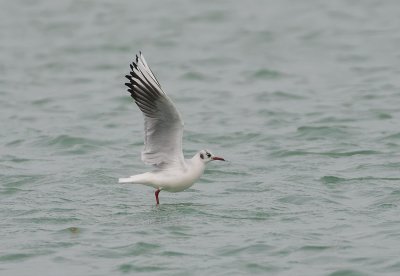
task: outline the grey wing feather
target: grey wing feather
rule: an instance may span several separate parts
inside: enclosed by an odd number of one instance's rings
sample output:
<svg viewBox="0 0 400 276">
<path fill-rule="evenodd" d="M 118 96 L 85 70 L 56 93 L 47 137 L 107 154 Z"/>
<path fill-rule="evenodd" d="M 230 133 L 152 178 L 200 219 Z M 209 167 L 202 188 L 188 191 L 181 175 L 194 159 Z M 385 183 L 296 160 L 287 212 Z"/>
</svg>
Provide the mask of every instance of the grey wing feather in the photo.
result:
<svg viewBox="0 0 400 276">
<path fill-rule="evenodd" d="M 143 113 L 144 117 L 145 145 L 142 154 L 142 161 L 160 168 L 167 166 L 184 166 L 184 159 L 182 151 L 183 121 L 179 113 L 174 104 L 161 88 L 160 84 L 146 62 L 142 54 L 136 55 L 136 59 L 130 66 L 131 70 L 130 75 L 125 76 L 131 81 L 126 84 L 130 93 L 135 102 Z"/>
</svg>

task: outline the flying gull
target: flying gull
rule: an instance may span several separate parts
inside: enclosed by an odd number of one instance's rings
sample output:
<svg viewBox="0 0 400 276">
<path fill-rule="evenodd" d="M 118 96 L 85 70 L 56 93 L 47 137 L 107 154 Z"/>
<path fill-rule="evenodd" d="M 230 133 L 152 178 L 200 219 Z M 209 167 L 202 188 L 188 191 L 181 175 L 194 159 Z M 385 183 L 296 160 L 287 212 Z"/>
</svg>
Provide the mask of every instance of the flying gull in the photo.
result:
<svg viewBox="0 0 400 276">
<path fill-rule="evenodd" d="M 141 52 L 136 57 L 135 61 L 130 65 L 131 70 L 130 75 L 125 75 L 129 82 L 125 84 L 133 99 L 144 115 L 144 129 L 145 135 L 144 148 L 142 151 L 141 158 L 144 163 L 154 165 L 154 170 L 144 173 L 131 176 L 127 178 L 119 178 L 119 183 L 126 183 L 141 184 L 152 187 L 156 189 L 155 194 L 157 204 L 159 204 L 159 195 L 160 191 L 179 192 L 191 187 L 202 175 L 206 166 L 210 161 L 217 160 L 225 161 L 223 157 L 214 156 L 209 150 L 201 150 L 194 155 L 191 159 L 185 159 L 182 150 L 182 140 L 184 123 L 180 114 L 175 105 L 162 89 L 160 84 L 150 68 L 147 64 Z"/>
</svg>

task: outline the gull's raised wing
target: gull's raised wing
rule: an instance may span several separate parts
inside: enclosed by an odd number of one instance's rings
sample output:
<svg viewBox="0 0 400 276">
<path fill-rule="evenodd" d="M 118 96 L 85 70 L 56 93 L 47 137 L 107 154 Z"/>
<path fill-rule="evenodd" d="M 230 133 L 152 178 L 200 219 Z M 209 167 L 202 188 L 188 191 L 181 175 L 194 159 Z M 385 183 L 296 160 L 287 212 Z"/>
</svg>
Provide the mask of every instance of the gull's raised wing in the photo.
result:
<svg viewBox="0 0 400 276">
<path fill-rule="evenodd" d="M 130 82 L 124 84 L 130 88 L 128 90 L 138 106 L 143 113 L 144 117 L 144 127 L 145 135 L 144 148 L 142 152 L 142 161 L 147 164 L 151 164 L 158 167 L 171 166 L 184 166 L 184 159 L 182 149 L 183 121 L 179 112 L 172 101 L 163 91 L 158 81 L 146 62 L 141 52 L 130 66 L 131 70 L 130 75 L 125 75 Z"/>
</svg>

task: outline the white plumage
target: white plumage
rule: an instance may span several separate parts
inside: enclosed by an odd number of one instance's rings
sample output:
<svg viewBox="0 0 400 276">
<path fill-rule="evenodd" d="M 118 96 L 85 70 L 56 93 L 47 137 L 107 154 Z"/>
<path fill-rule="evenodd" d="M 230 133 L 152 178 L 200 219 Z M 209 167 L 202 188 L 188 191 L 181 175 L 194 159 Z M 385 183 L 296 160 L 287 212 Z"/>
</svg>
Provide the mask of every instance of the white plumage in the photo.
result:
<svg viewBox="0 0 400 276">
<path fill-rule="evenodd" d="M 157 204 L 159 204 L 158 194 L 162 190 L 173 192 L 178 192 L 186 189 L 193 185 L 196 180 L 203 174 L 206 164 L 213 160 L 224 160 L 223 158 L 215 156 L 207 150 L 202 150 L 197 153 L 190 159 L 184 159 L 182 148 L 182 144 L 183 128 L 184 124 L 180 114 L 171 100 L 162 89 L 157 79 L 146 62 L 142 54 L 136 55 L 136 59 L 130 66 L 131 70 L 130 75 L 125 76 L 131 81 L 125 84 L 130 88 L 128 90 L 142 112 L 144 116 L 144 129 L 145 135 L 144 148 L 142 152 L 142 161 L 155 167 L 153 171 L 131 176 L 127 178 L 120 178 L 118 183 L 131 183 L 147 185 L 156 189 L 155 193 Z"/>
</svg>

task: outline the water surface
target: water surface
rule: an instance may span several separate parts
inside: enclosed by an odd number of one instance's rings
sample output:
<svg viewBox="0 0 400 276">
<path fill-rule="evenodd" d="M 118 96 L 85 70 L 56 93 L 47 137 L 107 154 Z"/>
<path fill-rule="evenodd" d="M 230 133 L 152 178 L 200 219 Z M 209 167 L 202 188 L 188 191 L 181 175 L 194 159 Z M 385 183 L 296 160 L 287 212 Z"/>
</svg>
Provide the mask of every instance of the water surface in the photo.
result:
<svg viewBox="0 0 400 276">
<path fill-rule="evenodd" d="M 266 275 L 398 275 L 400 268 L 400 205 L 400 110 L 400 54 L 399 5 L 397 1 L 255 1 L 251 2 L 181 1 L 164 2 L 154 1 L 36 1 L 18 0 L 4 2 L 0 11 L 0 203 L 0 275 L 123 275 L 127 274 L 176 275 L 244 275 L 252 273 Z M 117 178 L 149 170 L 140 160 L 143 123 L 141 114 L 130 98 L 123 84 L 131 61 L 139 50 L 143 51 L 164 89 L 176 103 L 185 121 L 184 149 L 188 158 L 200 149 L 206 148 L 228 159 L 229 163 L 212 163 L 201 180 L 189 190 L 178 194 L 160 193 L 161 206 L 155 206 L 154 191 L 147 187 L 116 184 Z"/>
</svg>

